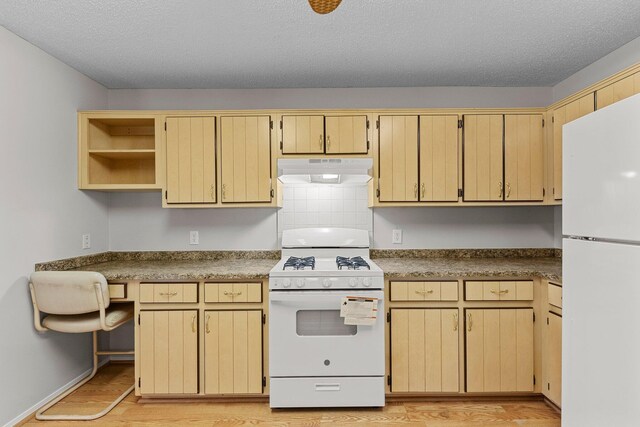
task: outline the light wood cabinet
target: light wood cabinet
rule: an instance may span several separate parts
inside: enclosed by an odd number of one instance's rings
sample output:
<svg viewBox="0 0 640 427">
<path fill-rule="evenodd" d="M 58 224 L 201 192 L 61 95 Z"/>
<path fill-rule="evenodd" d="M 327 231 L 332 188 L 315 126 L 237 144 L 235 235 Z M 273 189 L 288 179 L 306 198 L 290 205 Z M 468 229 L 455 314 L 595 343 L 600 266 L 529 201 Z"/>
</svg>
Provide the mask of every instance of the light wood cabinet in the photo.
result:
<svg viewBox="0 0 640 427">
<path fill-rule="evenodd" d="M 523 115 L 505 115 L 504 151 L 505 159 L 505 201 L 543 201 L 544 177 L 542 115 Z"/>
<path fill-rule="evenodd" d="M 390 284 L 390 301 L 458 301 L 458 281 L 411 281 L 407 282 L 401 281 L 392 281 Z"/>
<path fill-rule="evenodd" d="M 458 115 L 444 115 L 442 116 L 420 116 L 420 200 L 438 202 L 457 201 L 459 188 L 458 181 L 459 172 L 458 167 L 459 162 L 458 151 Z"/>
<path fill-rule="evenodd" d="M 221 199 L 223 203 L 271 202 L 271 121 L 270 116 L 238 116 L 220 118 L 221 132 Z"/>
<path fill-rule="evenodd" d="M 386 202 L 418 201 L 418 116 L 379 116 L 379 201 Z"/>
<path fill-rule="evenodd" d="M 216 203 L 216 185 L 215 166 L 216 162 L 215 143 L 215 117 L 167 117 L 166 124 L 167 180 L 165 197 L 168 204 L 191 203 Z"/>
<path fill-rule="evenodd" d="M 205 283 L 205 303 L 223 303 L 262 302 L 262 283 L 255 282 L 257 283 Z"/>
<path fill-rule="evenodd" d="M 547 384 L 543 386 L 543 392 L 552 402 L 561 407 L 561 392 L 562 388 L 561 384 L 562 376 L 562 316 L 549 311 L 547 322 L 547 341 L 546 362 Z"/>
<path fill-rule="evenodd" d="M 533 281 L 465 281 L 465 300 L 470 301 L 530 301 L 534 299 L 533 285 Z"/>
<path fill-rule="evenodd" d="M 634 95 L 640 93 L 640 72 L 637 72 L 596 91 L 596 99 L 597 109 L 600 109 L 626 98 Z"/>
<path fill-rule="evenodd" d="M 558 308 L 562 308 L 562 286 L 552 283 L 548 283 L 547 287 L 549 304 L 554 306 Z"/>
<path fill-rule="evenodd" d="M 458 361 L 459 321 L 457 309 L 392 309 L 390 326 L 391 348 L 391 392 L 459 392 L 459 366 Z"/>
<path fill-rule="evenodd" d="M 504 126 L 503 115 L 465 115 L 463 128 L 464 140 L 464 201 L 502 201 L 504 193 L 503 170 L 503 146 Z"/>
<path fill-rule="evenodd" d="M 197 303 L 197 283 L 141 283 L 139 286 L 139 301 L 142 303 Z"/>
<path fill-rule="evenodd" d="M 467 392 L 532 392 L 534 387 L 533 346 L 533 309 L 526 308 L 522 309 L 465 309 L 466 345 L 466 386 Z"/>
<path fill-rule="evenodd" d="M 283 154 L 315 154 L 324 153 L 325 149 L 324 144 L 325 135 L 324 130 L 324 115 L 283 115 L 281 124 L 282 130 L 282 137 L 281 146 Z"/>
<path fill-rule="evenodd" d="M 366 116 L 325 116 L 326 142 L 326 154 L 367 154 L 369 146 L 367 133 L 368 125 L 368 121 Z"/>
<path fill-rule="evenodd" d="M 562 200 L 562 129 L 563 125 L 579 118 L 594 111 L 594 93 L 590 93 L 570 103 L 558 108 L 553 111 L 553 179 L 554 185 L 553 192 L 555 200 Z"/>
<path fill-rule="evenodd" d="M 147 190 L 160 188 L 159 172 L 156 166 L 158 144 L 155 136 L 159 134 L 157 127 L 156 117 L 152 115 L 137 114 L 133 115 L 122 115 L 106 113 L 80 113 L 78 117 L 79 138 L 78 143 L 79 154 L 78 177 L 78 185 L 80 189 L 112 190 Z"/>
<path fill-rule="evenodd" d="M 139 323 L 140 345 L 139 349 L 140 375 L 140 391 L 142 395 L 157 394 L 198 394 L 198 317 L 197 310 L 186 310 L 182 311 L 170 310 L 152 311 L 142 310 L 140 314 Z"/>
<path fill-rule="evenodd" d="M 206 394 L 239 394 L 262 393 L 262 310 L 224 311 L 206 310 L 205 314 L 204 355 L 204 390 Z"/>
</svg>

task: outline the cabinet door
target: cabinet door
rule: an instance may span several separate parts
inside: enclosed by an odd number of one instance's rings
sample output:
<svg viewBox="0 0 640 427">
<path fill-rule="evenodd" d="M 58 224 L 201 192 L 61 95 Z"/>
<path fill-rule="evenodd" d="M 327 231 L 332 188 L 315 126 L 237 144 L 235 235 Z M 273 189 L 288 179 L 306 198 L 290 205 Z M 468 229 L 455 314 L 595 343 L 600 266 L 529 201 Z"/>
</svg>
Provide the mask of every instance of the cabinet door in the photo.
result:
<svg viewBox="0 0 640 427">
<path fill-rule="evenodd" d="M 547 385 L 543 389 L 544 394 L 552 401 L 559 406 L 561 406 L 561 381 L 562 343 L 562 317 L 549 311 L 548 320 L 546 365 L 547 379 Z"/>
<path fill-rule="evenodd" d="M 234 311 L 205 311 L 205 336 L 204 343 L 205 364 L 205 394 L 235 394 L 262 393 L 262 310 Z"/>
<path fill-rule="evenodd" d="M 464 201 L 503 201 L 504 188 L 503 177 L 503 115 L 464 115 Z"/>
<path fill-rule="evenodd" d="M 640 93 L 640 72 L 639 72 L 615 82 L 597 91 L 596 96 L 597 109 L 600 109 L 633 95 Z"/>
<path fill-rule="evenodd" d="M 223 203 L 264 202 L 271 202 L 271 141 L 270 116 L 241 116 L 237 117 L 221 117 L 221 195 Z"/>
<path fill-rule="evenodd" d="M 579 118 L 594 111 L 594 92 L 587 95 L 557 109 L 553 113 L 553 151 L 554 173 L 554 186 L 553 193 L 556 200 L 562 200 L 562 127 L 563 125 Z"/>
<path fill-rule="evenodd" d="M 469 309 L 465 310 L 466 318 L 466 368 L 467 375 L 466 384 L 467 392 L 528 392 L 533 391 L 533 309 Z"/>
<path fill-rule="evenodd" d="M 379 116 L 379 176 L 380 202 L 386 202 L 418 201 L 418 116 Z"/>
<path fill-rule="evenodd" d="M 458 339 L 458 326 L 459 322 L 457 309 L 391 309 L 391 392 L 459 392 Z"/>
<path fill-rule="evenodd" d="M 172 311 L 165 310 L 159 311 L 140 311 L 140 390 L 142 394 L 193 394 L 198 393 L 198 318 L 196 310 Z"/>
<path fill-rule="evenodd" d="M 543 155 L 543 144 L 542 115 L 505 115 L 505 201 L 543 201 L 543 178 L 544 174 Z"/>
<path fill-rule="evenodd" d="M 170 117 L 166 119 L 167 129 L 166 141 L 167 159 L 167 203 L 214 203 L 216 199 L 215 164 L 215 117 Z"/>
<path fill-rule="evenodd" d="M 458 201 L 458 116 L 449 115 L 447 116 L 420 116 L 420 201 Z"/>
<path fill-rule="evenodd" d="M 324 153 L 324 116 L 319 115 L 317 116 L 282 116 L 282 150 L 283 154 L 303 154 Z"/>
<path fill-rule="evenodd" d="M 366 116 L 325 116 L 326 136 L 326 154 L 366 154 L 368 150 L 367 125 L 367 120 Z"/>
</svg>

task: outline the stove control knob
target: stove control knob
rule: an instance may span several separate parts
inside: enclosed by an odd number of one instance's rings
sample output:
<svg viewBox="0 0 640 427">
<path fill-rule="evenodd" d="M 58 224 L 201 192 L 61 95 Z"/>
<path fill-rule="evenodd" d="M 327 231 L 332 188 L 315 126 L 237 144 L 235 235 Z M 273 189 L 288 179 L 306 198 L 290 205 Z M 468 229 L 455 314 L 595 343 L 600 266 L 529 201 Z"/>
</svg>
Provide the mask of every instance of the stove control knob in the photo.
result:
<svg viewBox="0 0 640 427">
<path fill-rule="evenodd" d="M 349 278 L 349 285 L 352 287 L 356 287 L 357 285 L 357 280 L 355 278 L 351 278 L 350 280 Z"/>
<path fill-rule="evenodd" d="M 326 288 L 329 288 L 331 285 L 331 281 L 328 279 L 324 279 L 322 282 L 322 286 Z"/>
<path fill-rule="evenodd" d="M 363 281 L 363 285 L 366 287 L 370 287 L 371 285 L 371 279 L 369 278 L 364 278 Z"/>
<path fill-rule="evenodd" d="M 289 279 L 284 279 L 283 282 L 283 287 L 288 288 L 291 286 L 291 280 Z"/>
<path fill-rule="evenodd" d="M 295 281 L 295 285 L 299 288 L 300 288 L 304 287 L 305 283 L 304 279 L 296 279 Z"/>
</svg>

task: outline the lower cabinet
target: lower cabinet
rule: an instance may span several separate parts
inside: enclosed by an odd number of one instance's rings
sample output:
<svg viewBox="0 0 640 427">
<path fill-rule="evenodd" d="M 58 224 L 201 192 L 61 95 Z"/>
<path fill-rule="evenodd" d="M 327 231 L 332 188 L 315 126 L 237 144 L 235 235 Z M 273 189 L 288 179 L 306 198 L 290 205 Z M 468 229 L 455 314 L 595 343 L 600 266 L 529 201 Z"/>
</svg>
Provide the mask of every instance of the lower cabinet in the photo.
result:
<svg viewBox="0 0 640 427">
<path fill-rule="evenodd" d="M 466 309 L 466 392 L 532 392 L 534 388 L 534 382 L 533 309 L 529 308 L 515 309 Z"/>
<path fill-rule="evenodd" d="M 561 407 L 561 380 L 562 348 L 562 317 L 555 313 L 549 312 L 548 316 L 547 347 L 546 359 L 547 373 L 547 384 L 543 386 L 543 391 L 546 397 Z"/>
<path fill-rule="evenodd" d="M 262 310 L 206 310 L 204 322 L 205 331 L 204 336 L 204 394 L 229 394 L 262 393 L 263 389 L 262 355 Z"/>
<path fill-rule="evenodd" d="M 140 312 L 140 394 L 198 394 L 198 310 L 145 310 Z"/>
<path fill-rule="evenodd" d="M 390 331 L 391 345 L 391 392 L 459 392 L 459 345 L 459 324 L 458 309 L 395 309 L 391 309 Z"/>
</svg>

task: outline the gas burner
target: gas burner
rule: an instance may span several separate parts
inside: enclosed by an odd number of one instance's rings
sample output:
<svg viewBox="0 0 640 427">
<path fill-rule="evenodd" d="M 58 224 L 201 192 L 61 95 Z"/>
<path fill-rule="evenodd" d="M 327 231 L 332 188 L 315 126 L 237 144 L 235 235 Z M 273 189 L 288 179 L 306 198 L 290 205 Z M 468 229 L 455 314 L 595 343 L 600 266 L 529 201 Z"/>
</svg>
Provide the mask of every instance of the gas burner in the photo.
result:
<svg viewBox="0 0 640 427">
<path fill-rule="evenodd" d="M 347 267 L 347 269 L 354 270 L 358 270 L 365 267 L 370 270 L 370 266 L 362 257 L 358 256 L 350 258 L 346 257 L 336 256 L 336 263 L 339 270 L 342 270 L 343 267 Z"/>
<path fill-rule="evenodd" d="M 284 271 L 287 267 L 291 267 L 294 270 L 303 270 L 309 266 L 313 271 L 315 268 L 315 257 L 312 256 L 303 258 L 290 256 L 284 265 L 283 268 Z"/>
</svg>

